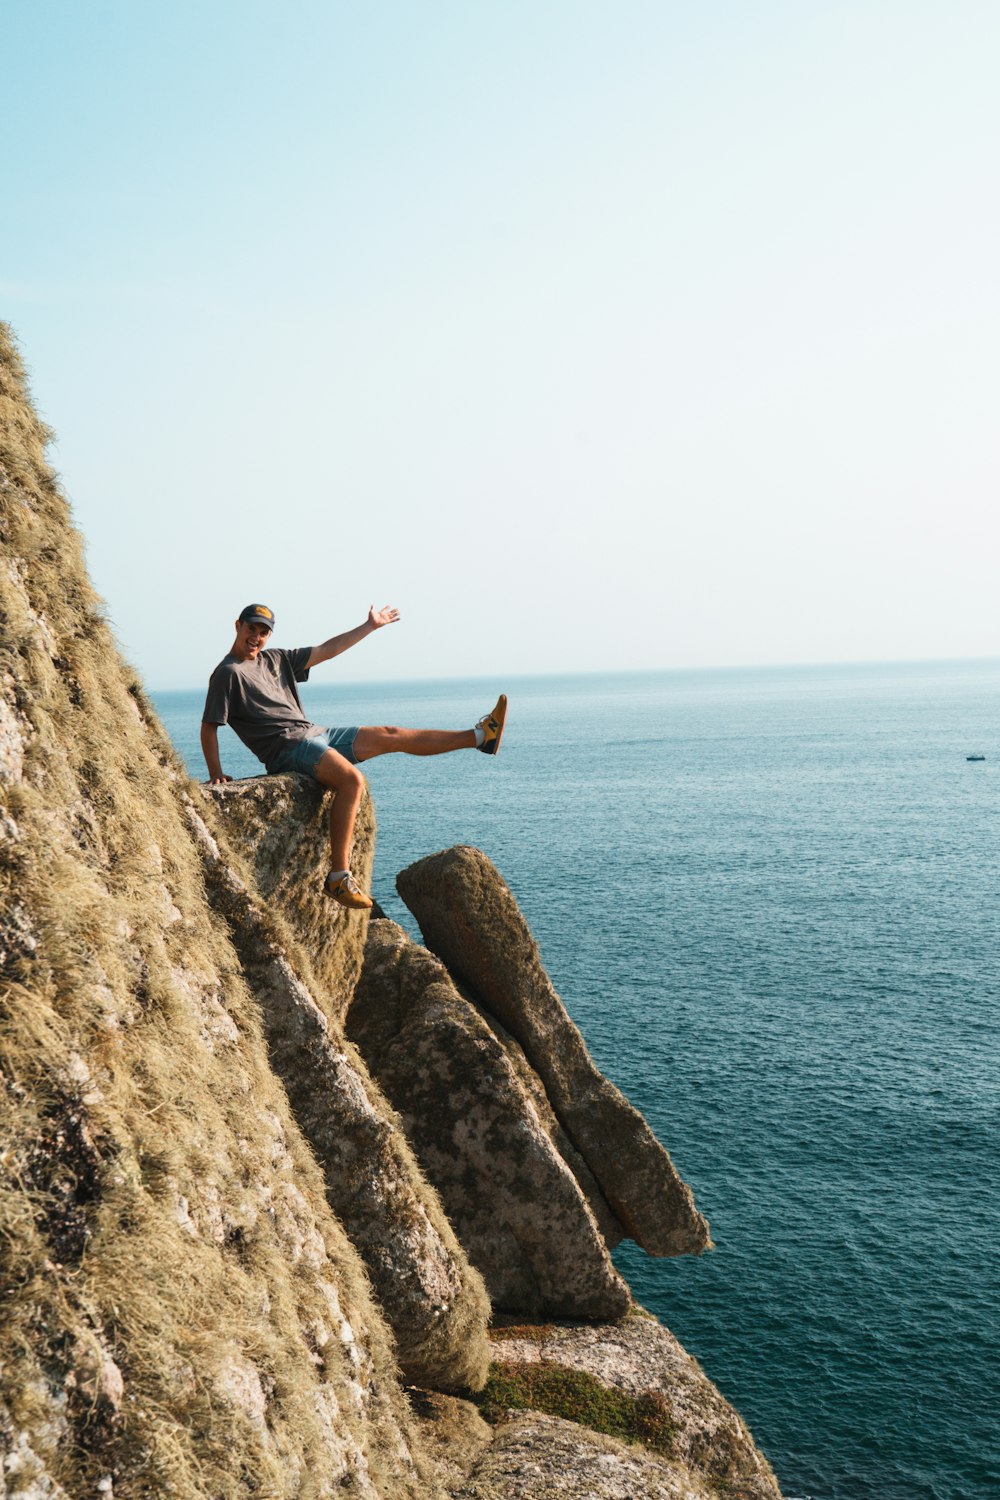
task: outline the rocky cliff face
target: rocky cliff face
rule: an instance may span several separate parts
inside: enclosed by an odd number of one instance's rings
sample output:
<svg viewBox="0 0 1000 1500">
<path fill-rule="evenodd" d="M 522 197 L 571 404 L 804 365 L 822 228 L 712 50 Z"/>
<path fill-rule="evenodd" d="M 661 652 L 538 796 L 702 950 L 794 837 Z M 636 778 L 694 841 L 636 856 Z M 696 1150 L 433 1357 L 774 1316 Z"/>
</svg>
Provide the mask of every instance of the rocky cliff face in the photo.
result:
<svg viewBox="0 0 1000 1500">
<path fill-rule="evenodd" d="M 133 675 L 121 659 L 85 573 L 80 544 L 44 456 L 44 434 L 26 400 L 16 357 L 6 338 L 0 348 L 0 739 L 0 898 L 3 989 L 0 998 L 0 1279 L 4 1294 L 0 1339 L 0 1472 L 9 1495 L 212 1496 L 331 1494 L 345 1482 L 364 1496 L 426 1494 L 409 1408 L 397 1380 L 393 1343 L 357 1250 L 327 1202 L 324 1179 L 268 1057 L 260 1005 L 248 984 L 223 919 L 212 910 L 188 813 L 189 786 Z"/>
<path fill-rule="evenodd" d="M 659 1254 L 704 1248 L 708 1229 L 643 1121 L 596 1071 L 537 964 L 513 897 L 477 851 L 455 851 L 404 881 L 436 958 L 389 923 L 332 908 L 320 895 L 326 843 L 323 797 L 299 778 L 256 779 L 209 792 L 190 783 L 105 625 L 8 336 L 0 330 L 0 1384 L 0 1495 L 36 1500 L 358 1496 L 395 1500 L 542 1494 L 560 1495 L 777 1494 L 740 1420 L 658 1325 L 636 1317 L 606 1248 L 628 1232 Z M 565 1419 L 577 1409 L 559 1397 L 576 1381 L 593 1381 L 597 1432 Z M 520 955 L 496 989 L 480 961 L 498 935 Z M 453 943 L 470 924 L 469 891 L 507 924 Z M 491 1308 L 483 1282 L 519 1327 L 486 1335 Z M 358 831 L 359 858 L 371 862 L 375 819 L 367 804 Z M 642 1350 L 620 1349 L 641 1322 Z"/>
</svg>

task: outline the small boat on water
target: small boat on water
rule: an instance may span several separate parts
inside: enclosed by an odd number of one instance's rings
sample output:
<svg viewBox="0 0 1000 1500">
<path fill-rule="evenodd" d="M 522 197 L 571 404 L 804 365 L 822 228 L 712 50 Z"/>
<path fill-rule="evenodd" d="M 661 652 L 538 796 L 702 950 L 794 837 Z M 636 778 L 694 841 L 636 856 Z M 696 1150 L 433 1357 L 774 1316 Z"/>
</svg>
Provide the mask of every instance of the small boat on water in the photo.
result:
<svg viewBox="0 0 1000 1500">
<path fill-rule="evenodd" d="M 971 754 L 966 756 L 966 760 L 972 762 L 978 762 L 985 761 L 986 757 L 984 754 Z"/>
</svg>

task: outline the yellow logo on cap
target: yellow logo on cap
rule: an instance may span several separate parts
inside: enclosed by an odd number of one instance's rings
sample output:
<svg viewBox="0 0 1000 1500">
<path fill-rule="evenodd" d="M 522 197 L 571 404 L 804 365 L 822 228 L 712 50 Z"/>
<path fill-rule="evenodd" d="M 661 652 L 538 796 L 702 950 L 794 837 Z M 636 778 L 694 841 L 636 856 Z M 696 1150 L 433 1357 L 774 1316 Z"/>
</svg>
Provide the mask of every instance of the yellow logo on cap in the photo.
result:
<svg viewBox="0 0 1000 1500">
<path fill-rule="evenodd" d="M 254 612 L 267 618 L 272 619 L 274 614 L 265 606 L 256 606 Z"/>
</svg>

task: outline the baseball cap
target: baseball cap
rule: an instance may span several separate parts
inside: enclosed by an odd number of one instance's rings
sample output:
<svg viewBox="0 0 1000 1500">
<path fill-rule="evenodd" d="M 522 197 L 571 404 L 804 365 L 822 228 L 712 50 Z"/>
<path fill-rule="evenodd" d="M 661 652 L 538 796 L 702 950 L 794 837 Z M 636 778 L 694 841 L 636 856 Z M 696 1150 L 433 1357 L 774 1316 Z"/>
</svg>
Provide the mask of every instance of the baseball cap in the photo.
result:
<svg viewBox="0 0 1000 1500">
<path fill-rule="evenodd" d="M 273 630 L 275 623 L 273 612 L 266 606 L 262 604 L 249 604 L 240 612 L 239 621 L 249 623 L 259 623 Z"/>
</svg>

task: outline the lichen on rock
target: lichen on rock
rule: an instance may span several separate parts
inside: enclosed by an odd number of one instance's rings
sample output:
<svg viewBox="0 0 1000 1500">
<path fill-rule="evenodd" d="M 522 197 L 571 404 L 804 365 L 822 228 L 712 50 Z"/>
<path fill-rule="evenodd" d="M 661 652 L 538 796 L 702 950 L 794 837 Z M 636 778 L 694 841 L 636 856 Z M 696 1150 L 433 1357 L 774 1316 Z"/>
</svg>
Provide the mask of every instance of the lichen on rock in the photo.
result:
<svg viewBox="0 0 1000 1500">
<path fill-rule="evenodd" d="M 238 850 L 259 896 L 284 919 L 299 941 L 301 967 L 303 954 L 307 956 L 306 983 L 314 976 L 317 983 L 312 985 L 332 1022 L 341 1027 L 361 971 L 368 918 L 367 912 L 349 911 L 324 895 L 323 882 L 329 867 L 329 794 L 305 776 L 287 774 L 240 779 L 207 790 L 231 850 Z M 358 812 L 352 854 L 352 868 L 366 890 L 370 886 L 375 844 L 375 819 L 372 801 L 366 792 Z"/>
<path fill-rule="evenodd" d="M 530 1411 L 511 1413 L 465 1483 L 453 1493 L 453 1500 L 720 1500 L 719 1493 L 708 1480 L 663 1457 L 557 1417 Z"/>
<path fill-rule="evenodd" d="M 611 1326 L 568 1324 L 508 1326 L 495 1330 L 492 1355 L 499 1370 L 576 1370 L 609 1390 L 634 1399 L 653 1397 L 663 1401 L 671 1432 L 670 1453 L 690 1474 L 703 1477 L 715 1491 L 749 1500 L 781 1500 L 775 1477 L 740 1416 L 671 1333 L 653 1317 L 639 1314 Z"/>
</svg>

